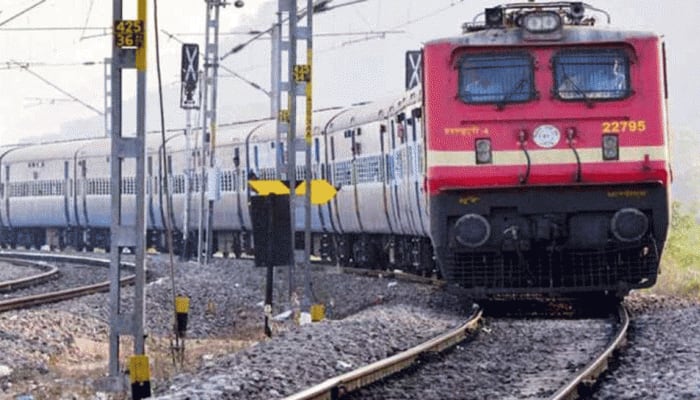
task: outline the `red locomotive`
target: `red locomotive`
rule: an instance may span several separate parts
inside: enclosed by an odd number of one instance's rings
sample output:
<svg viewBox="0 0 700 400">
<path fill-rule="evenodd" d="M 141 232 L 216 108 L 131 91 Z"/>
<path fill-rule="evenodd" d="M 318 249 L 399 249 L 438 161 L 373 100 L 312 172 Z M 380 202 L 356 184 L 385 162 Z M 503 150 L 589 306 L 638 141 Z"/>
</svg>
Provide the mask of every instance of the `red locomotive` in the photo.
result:
<svg viewBox="0 0 700 400">
<path fill-rule="evenodd" d="M 669 223 L 669 196 L 670 178 L 663 43 L 657 34 L 594 27 L 594 19 L 586 11 L 602 11 L 580 2 L 509 4 L 485 10 L 483 23 L 464 24 L 464 36 L 428 42 L 423 49 L 425 122 L 427 137 L 427 188 L 430 198 L 431 237 L 440 270 L 446 278 L 479 293 L 558 292 L 607 292 L 623 295 L 631 289 L 654 285 Z"/>
</svg>

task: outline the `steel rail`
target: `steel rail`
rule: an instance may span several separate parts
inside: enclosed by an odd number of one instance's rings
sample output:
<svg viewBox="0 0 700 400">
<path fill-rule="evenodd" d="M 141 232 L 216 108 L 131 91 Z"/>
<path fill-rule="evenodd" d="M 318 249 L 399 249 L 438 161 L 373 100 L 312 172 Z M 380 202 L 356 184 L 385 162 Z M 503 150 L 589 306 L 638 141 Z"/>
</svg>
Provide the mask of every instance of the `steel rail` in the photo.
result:
<svg viewBox="0 0 700 400">
<path fill-rule="evenodd" d="M 345 267 L 340 267 L 340 271 L 344 273 L 365 276 L 378 277 L 382 277 L 390 279 L 397 279 L 397 280 L 423 284 L 441 287 L 445 286 L 446 282 L 436 278 L 422 276 L 407 272 L 404 272 L 400 270 L 380 270 Z M 334 266 L 329 268 L 335 268 Z"/>
<path fill-rule="evenodd" d="M 29 262 L 22 260 L 11 258 L 0 257 L 0 261 L 24 266 L 37 267 L 43 271 L 34 275 L 11 280 L 0 282 L 0 292 L 9 292 L 15 290 L 24 288 L 48 281 L 48 280 L 56 278 L 59 272 L 58 267 L 41 262 Z"/>
<path fill-rule="evenodd" d="M 29 252 L 4 250 L 0 250 L 0 257 L 6 257 L 29 260 L 39 260 L 49 262 L 60 262 L 81 264 L 99 266 L 109 267 L 110 263 L 110 259 L 104 259 L 82 256 L 47 253 Z M 134 268 L 132 263 L 123 263 L 123 266 Z"/>
<path fill-rule="evenodd" d="M 463 341 L 471 331 L 476 330 L 481 319 L 482 311 L 477 309 L 464 324 L 415 347 L 344 374 L 329 379 L 319 384 L 285 398 L 287 400 L 302 400 L 335 399 L 401 371 L 413 365 L 426 355 L 439 353 Z"/>
<path fill-rule="evenodd" d="M 0 301 L 0 312 L 56 302 L 99 292 L 105 292 L 109 290 L 110 281 L 82 286 L 49 293 L 40 294 Z M 28 259 L 29 260 L 49 260 L 54 262 L 75 263 L 88 265 L 108 267 L 110 262 L 108 259 L 99 259 L 87 257 L 51 254 L 31 253 L 8 251 L 0 251 L 0 258 L 7 257 Z M 134 283 L 135 275 L 129 275 L 120 279 L 121 285 L 127 285 Z M 132 263 L 121 263 L 126 267 L 133 267 Z"/>
<path fill-rule="evenodd" d="M 629 316 L 627 311 L 621 303 L 618 307 L 619 328 L 616 335 L 610 342 L 604 351 L 600 354 L 580 371 L 573 379 L 563 386 L 549 399 L 554 400 L 559 400 L 577 398 L 579 397 L 578 389 L 581 384 L 586 384 L 595 382 L 601 373 L 607 369 L 608 363 L 614 351 L 624 345 L 629 324 Z"/>
</svg>

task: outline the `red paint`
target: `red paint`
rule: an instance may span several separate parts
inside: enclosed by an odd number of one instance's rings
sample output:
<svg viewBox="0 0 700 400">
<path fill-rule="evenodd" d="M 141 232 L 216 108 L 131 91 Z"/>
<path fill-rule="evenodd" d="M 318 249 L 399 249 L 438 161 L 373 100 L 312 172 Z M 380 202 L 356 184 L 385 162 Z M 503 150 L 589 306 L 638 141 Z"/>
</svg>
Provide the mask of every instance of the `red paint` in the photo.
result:
<svg viewBox="0 0 700 400">
<path fill-rule="evenodd" d="M 531 166 L 529 178 L 525 184 L 520 183 L 520 179 L 525 175 L 527 165 L 517 166 L 481 166 L 459 167 L 431 167 L 428 171 L 428 176 L 433 177 L 428 180 L 428 193 L 435 196 L 443 190 L 491 188 L 505 186 L 517 186 L 524 187 L 536 185 L 552 185 L 621 184 L 637 182 L 660 182 L 667 186 L 670 180 L 665 161 L 650 161 L 648 171 L 643 161 L 637 162 L 615 162 L 614 167 L 608 162 L 582 164 L 581 177 L 581 182 L 575 181 L 577 167 L 575 163 L 569 164 L 535 165 Z"/>
<path fill-rule="evenodd" d="M 576 131 L 574 142 L 577 149 L 601 149 L 604 122 L 619 121 L 646 121 L 644 132 L 618 132 L 620 147 L 666 146 L 666 135 L 663 113 L 663 87 L 661 77 L 658 38 L 652 36 L 644 37 L 637 36 L 625 42 L 613 43 L 578 43 L 574 45 L 556 42 L 550 45 L 499 47 L 461 47 L 450 40 L 430 42 L 424 49 L 425 117 L 428 150 L 445 151 L 474 151 L 475 139 L 485 137 L 491 138 L 493 152 L 520 150 L 518 135 L 524 129 L 528 139 L 525 147 L 531 150 L 539 148 L 532 141 L 532 132 L 538 125 L 549 124 L 556 126 L 561 131 L 561 139 L 554 149 L 569 149 L 566 138 L 567 129 L 572 128 Z M 551 95 L 554 78 L 549 59 L 558 51 L 566 48 L 605 47 L 624 48 L 630 56 L 630 79 L 633 95 L 623 100 L 595 102 L 592 109 L 582 102 L 564 102 Z M 490 52 L 515 49 L 531 53 L 535 59 L 535 87 L 540 97 L 526 103 L 507 104 L 501 111 L 493 104 L 473 105 L 462 102 L 458 96 L 458 70 L 455 63 L 465 52 Z M 668 160 L 651 160 L 647 158 L 634 162 L 615 162 L 585 163 L 582 167 L 582 183 L 575 182 L 576 164 L 532 165 L 528 185 L 576 185 L 590 183 L 625 183 L 657 181 L 669 184 Z M 427 188 L 434 195 L 442 189 L 473 189 L 487 187 L 520 185 L 518 176 L 525 174 L 524 166 L 430 167 L 427 173 Z M 445 129 L 452 129 L 452 134 L 447 134 Z"/>
</svg>

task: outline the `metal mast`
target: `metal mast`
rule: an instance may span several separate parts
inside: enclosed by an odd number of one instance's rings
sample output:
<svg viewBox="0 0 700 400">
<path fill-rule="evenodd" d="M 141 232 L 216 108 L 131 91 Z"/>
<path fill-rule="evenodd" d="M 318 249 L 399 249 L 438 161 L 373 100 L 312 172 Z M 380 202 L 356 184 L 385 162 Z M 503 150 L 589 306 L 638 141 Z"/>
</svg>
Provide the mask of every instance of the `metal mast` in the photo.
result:
<svg viewBox="0 0 700 400">
<path fill-rule="evenodd" d="M 181 100 L 180 105 L 186 112 L 185 144 L 186 158 L 184 187 L 185 195 L 185 206 L 183 212 L 183 244 L 182 259 L 189 259 L 190 245 L 190 239 L 189 235 L 191 202 L 192 196 L 191 190 L 194 171 L 195 166 L 193 162 L 193 156 L 191 148 L 192 124 L 192 110 L 199 108 L 199 98 L 197 89 L 199 76 L 199 46 L 196 44 L 191 44 L 183 43 L 182 52 L 181 75 Z"/>
<path fill-rule="evenodd" d="M 112 102 L 112 94 L 111 90 L 112 80 L 112 73 L 111 58 L 104 58 L 104 73 L 105 77 L 104 84 L 104 115 L 105 137 L 111 137 L 111 124 Z"/>
<path fill-rule="evenodd" d="M 280 179 L 287 180 L 290 193 L 290 211 L 291 239 L 292 249 L 294 249 L 296 225 L 295 220 L 295 214 L 296 204 L 295 199 L 296 177 L 296 102 L 297 85 L 293 77 L 296 63 L 297 41 L 297 0 L 278 0 L 279 45 L 277 49 L 278 54 L 273 56 L 280 60 L 279 66 L 273 66 L 273 82 L 274 84 L 275 68 L 279 68 L 280 72 L 276 84 L 275 96 L 273 98 L 279 108 L 277 119 L 277 173 Z M 295 286 L 295 263 L 294 250 L 289 261 L 288 278 L 288 294 L 291 300 Z M 287 55 L 287 80 L 283 81 L 281 74 L 281 60 L 285 51 Z M 282 40 L 282 22 L 286 19 L 288 23 L 288 41 Z M 282 136 L 286 133 L 287 156 L 286 165 L 284 163 L 284 155 L 282 151 Z M 287 95 L 286 109 L 282 109 L 282 101 L 285 97 L 283 93 Z"/>
<path fill-rule="evenodd" d="M 304 294 L 301 305 L 302 317 L 311 322 L 310 312 L 311 300 L 310 264 L 311 246 L 311 191 L 312 169 L 312 154 L 311 156 L 313 126 L 312 115 L 313 111 L 312 94 L 312 87 L 313 33 L 312 26 L 314 10 L 313 4 L 313 0 L 307 0 L 307 25 L 304 33 L 306 42 L 307 64 L 295 67 L 295 80 L 302 80 L 305 84 L 305 95 L 306 99 L 305 120 L 305 193 L 304 204 L 305 210 L 304 233 Z"/>
<path fill-rule="evenodd" d="M 119 369 L 119 347 L 120 337 L 124 335 L 133 336 L 134 350 L 133 364 L 130 368 L 143 372 L 144 361 L 147 372 L 148 360 L 145 356 L 144 334 L 145 278 L 145 241 L 146 235 L 145 202 L 145 137 L 146 95 L 146 0 L 138 0 L 137 20 L 122 20 L 122 0 L 113 0 L 114 44 L 112 48 L 111 81 L 111 209 L 110 270 L 110 324 L 109 377 L 114 388 L 120 390 L 123 382 Z M 137 127 L 135 136 L 124 136 L 122 130 L 122 70 L 135 68 L 137 78 Z M 129 248 L 135 256 L 135 284 L 133 294 L 133 311 L 124 313 L 120 308 L 122 301 L 120 286 L 121 270 L 121 253 L 124 248 Z M 135 207 L 133 219 L 123 219 L 122 188 L 122 168 L 132 166 L 135 174 Z"/>
<path fill-rule="evenodd" d="M 306 165 L 304 177 L 305 185 L 305 238 L 304 265 L 309 266 L 310 249 L 311 204 L 310 200 L 311 170 L 312 113 L 311 69 L 312 55 L 312 17 L 314 8 L 313 0 L 307 0 L 307 8 L 305 14 L 307 21 L 306 26 L 298 26 L 297 0 L 279 0 L 278 24 L 273 29 L 273 63 L 272 78 L 273 88 L 277 89 L 273 97 L 272 110 L 278 109 L 277 132 L 278 149 L 280 147 L 282 134 L 287 133 L 287 151 L 286 178 L 290 192 L 290 201 L 291 239 L 294 247 L 296 228 L 296 214 L 297 161 L 296 159 L 297 151 L 305 151 Z M 297 140 L 296 134 L 297 126 L 297 97 L 305 97 L 306 113 L 306 126 L 304 140 Z M 286 51 L 288 64 L 287 81 L 282 81 L 279 76 L 275 62 L 282 59 L 282 54 Z M 297 65 L 297 43 L 302 40 L 306 42 L 307 64 Z M 290 298 L 295 287 L 295 269 L 296 257 L 290 260 L 289 277 L 289 292 Z M 306 271 L 305 273 L 305 294 L 302 306 L 308 312 L 310 288 Z M 288 22 L 288 41 L 281 40 L 281 29 L 276 29 L 284 20 L 284 13 Z M 283 154 L 280 149 L 277 154 L 277 175 L 281 178 L 283 167 Z M 287 94 L 287 109 L 281 109 L 282 92 Z M 275 45 L 277 35 L 279 35 L 279 44 Z"/>
<path fill-rule="evenodd" d="M 202 263 L 202 254 L 204 250 L 204 264 L 207 264 L 212 252 L 212 243 L 213 207 L 214 201 L 219 199 L 218 174 L 215 169 L 216 165 L 215 152 L 216 143 L 217 79 L 219 62 L 218 57 L 218 43 L 220 7 L 225 6 L 229 3 L 222 0 L 205 0 L 207 6 L 205 40 L 204 74 L 203 78 L 202 147 L 200 189 L 201 187 L 200 202 L 201 209 L 199 225 L 198 246 L 198 263 Z M 204 181 L 206 181 L 207 194 L 205 203 Z M 206 237 L 206 243 L 203 249 L 203 241 Z M 204 153 L 208 150 L 208 156 Z M 208 172 L 207 169 L 207 158 L 208 160 Z"/>
</svg>

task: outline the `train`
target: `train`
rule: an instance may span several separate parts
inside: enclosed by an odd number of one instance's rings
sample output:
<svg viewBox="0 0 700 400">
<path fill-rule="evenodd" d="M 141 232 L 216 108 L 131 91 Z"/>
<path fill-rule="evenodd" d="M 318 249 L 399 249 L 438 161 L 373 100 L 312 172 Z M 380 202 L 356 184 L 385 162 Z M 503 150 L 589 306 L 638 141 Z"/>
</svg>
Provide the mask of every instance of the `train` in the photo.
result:
<svg viewBox="0 0 700 400">
<path fill-rule="evenodd" d="M 583 2 L 515 3 L 488 8 L 462 27 L 462 35 L 425 42 L 419 54 L 417 84 L 394 98 L 313 112 L 311 178 L 327 180 L 338 192 L 329 203 L 311 206 L 312 254 L 346 266 L 411 270 L 425 274 L 436 274 L 478 297 L 518 294 L 604 293 L 619 296 L 655 283 L 670 221 L 670 169 L 665 49 L 659 34 L 612 28 L 606 12 Z M 263 119 L 222 126 L 217 133 L 216 168 L 204 172 L 197 138 L 178 130 L 162 141 L 160 135 L 147 136 L 146 176 L 147 246 L 164 250 L 167 221 L 173 226 L 176 247 L 191 255 L 197 250 L 198 216 L 202 191 L 215 192 L 212 232 L 214 251 L 235 256 L 252 251 L 250 201 L 255 195 L 247 181 L 277 179 L 276 160 L 286 157 L 285 143 L 276 141 L 276 119 Z M 97 138 L 0 148 L 0 243 L 5 247 L 110 248 L 110 138 Z M 121 186 L 125 223 L 134 218 L 135 195 L 134 167 L 124 165 Z M 303 229 L 304 203 L 298 200 L 295 219 L 299 240 Z M 296 178 L 303 181 L 307 169 L 297 165 Z M 597 27 L 596 18 L 608 18 L 608 26 Z M 301 119 L 297 135 L 305 133 Z M 169 196 L 173 207 L 165 207 Z"/>
</svg>

